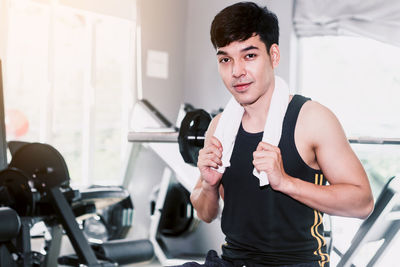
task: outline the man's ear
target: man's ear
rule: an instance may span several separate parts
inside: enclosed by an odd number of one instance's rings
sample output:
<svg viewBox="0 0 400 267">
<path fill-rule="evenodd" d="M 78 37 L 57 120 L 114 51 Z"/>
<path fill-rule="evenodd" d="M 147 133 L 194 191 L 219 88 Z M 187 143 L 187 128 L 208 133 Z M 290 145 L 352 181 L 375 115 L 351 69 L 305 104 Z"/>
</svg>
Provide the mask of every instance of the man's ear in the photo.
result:
<svg viewBox="0 0 400 267">
<path fill-rule="evenodd" d="M 279 46 L 276 44 L 272 44 L 270 48 L 270 55 L 271 61 L 273 68 L 275 68 L 279 65 L 280 59 L 280 53 Z"/>
</svg>

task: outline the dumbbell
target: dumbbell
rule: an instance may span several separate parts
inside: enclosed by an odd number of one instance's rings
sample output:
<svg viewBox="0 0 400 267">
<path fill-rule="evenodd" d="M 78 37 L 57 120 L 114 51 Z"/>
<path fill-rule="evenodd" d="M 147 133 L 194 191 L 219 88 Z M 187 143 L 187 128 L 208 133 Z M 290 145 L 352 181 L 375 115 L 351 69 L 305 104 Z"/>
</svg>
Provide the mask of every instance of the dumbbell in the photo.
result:
<svg viewBox="0 0 400 267">
<path fill-rule="evenodd" d="M 203 109 L 195 109 L 187 112 L 181 123 L 179 130 L 170 128 L 164 129 L 159 129 L 159 131 L 130 132 L 127 139 L 131 142 L 137 142 L 141 143 L 150 142 L 174 143 L 178 142 L 180 152 L 185 162 L 196 167 L 199 150 L 204 146 L 205 134 L 211 121 L 211 115 Z"/>
</svg>

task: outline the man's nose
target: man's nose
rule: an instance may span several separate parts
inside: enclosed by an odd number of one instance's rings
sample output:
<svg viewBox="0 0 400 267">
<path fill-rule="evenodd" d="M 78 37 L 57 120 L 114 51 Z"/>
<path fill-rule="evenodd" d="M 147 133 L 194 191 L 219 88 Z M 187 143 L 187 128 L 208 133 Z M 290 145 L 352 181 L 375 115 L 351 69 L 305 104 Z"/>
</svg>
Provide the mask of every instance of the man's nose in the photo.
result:
<svg viewBox="0 0 400 267">
<path fill-rule="evenodd" d="M 233 65 L 232 74 L 233 77 L 239 77 L 246 74 L 246 70 L 244 62 L 240 61 L 235 61 Z"/>
</svg>

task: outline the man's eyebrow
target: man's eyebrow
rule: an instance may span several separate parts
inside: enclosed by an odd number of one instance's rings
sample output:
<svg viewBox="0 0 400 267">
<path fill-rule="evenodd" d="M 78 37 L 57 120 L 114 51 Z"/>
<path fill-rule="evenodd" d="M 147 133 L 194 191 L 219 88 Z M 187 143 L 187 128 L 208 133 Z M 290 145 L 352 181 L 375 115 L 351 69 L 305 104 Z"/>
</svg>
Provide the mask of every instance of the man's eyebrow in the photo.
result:
<svg viewBox="0 0 400 267">
<path fill-rule="evenodd" d="M 220 50 L 218 50 L 216 55 L 226 55 L 228 54 L 224 51 Z"/>
<path fill-rule="evenodd" d="M 241 50 L 241 52 L 244 52 L 255 49 L 258 50 L 259 48 L 255 46 L 251 45 L 247 47 L 246 47 Z M 227 55 L 227 52 L 226 52 L 222 50 L 218 50 L 216 55 Z"/>
<path fill-rule="evenodd" d="M 260 48 L 250 45 L 252 46 L 249 46 L 241 50 L 241 52 L 245 52 L 246 51 L 256 49 L 257 50 Z"/>
</svg>

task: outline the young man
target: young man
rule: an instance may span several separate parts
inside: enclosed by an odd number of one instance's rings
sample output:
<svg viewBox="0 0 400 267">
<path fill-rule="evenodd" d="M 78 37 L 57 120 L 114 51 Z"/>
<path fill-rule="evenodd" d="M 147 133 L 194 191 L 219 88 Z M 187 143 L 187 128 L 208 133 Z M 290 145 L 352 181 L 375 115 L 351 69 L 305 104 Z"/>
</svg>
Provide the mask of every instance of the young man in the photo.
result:
<svg viewBox="0 0 400 267">
<path fill-rule="evenodd" d="M 221 226 L 226 238 L 226 243 L 222 245 L 222 260 L 213 255 L 207 257 L 206 265 L 289 266 L 329 266 L 329 260 L 323 236 L 322 213 L 334 215 L 365 218 L 371 213 L 374 204 L 367 176 L 360 162 L 350 147 L 340 123 L 330 110 L 318 103 L 298 95 L 288 97 L 289 101 L 283 121 L 281 138 L 278 147 L 261 141 L 275 86 L 274 69 L 278 66 L 280 55 L 278 43 L 279 36 L 278 19 L 266 7 L 262 8 L 253 3 L 245 2 L 229 6 L 216 15 L 211 27 L 211 40 L 217 52 L 219 72 L 226 87 L 235 99 L 244 109 L 240 127 L 237 133 L 229 166 L 223 174 L 215 170 L 222 165 L 221 159 L 224 148 L 214 134 L 220 119 L 220 114 L 213 119 L 207 132 L 204 148 L 199 152 L 198 165 L 201 175 L 191 195 L 191 200 L 199 218 L 210 223 L 218 214 L 220 196 L 225 201 L 221 219 Z M 259 181 L 253 174 L 253 168 L 268 175 L 269 185 L 260 187 Z"/>
</svg>

